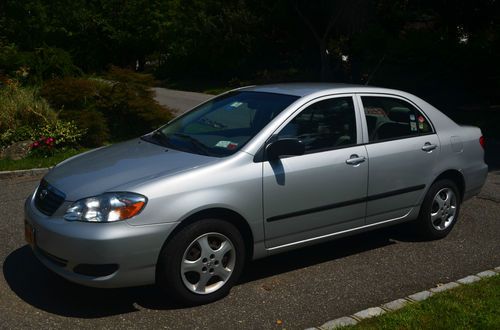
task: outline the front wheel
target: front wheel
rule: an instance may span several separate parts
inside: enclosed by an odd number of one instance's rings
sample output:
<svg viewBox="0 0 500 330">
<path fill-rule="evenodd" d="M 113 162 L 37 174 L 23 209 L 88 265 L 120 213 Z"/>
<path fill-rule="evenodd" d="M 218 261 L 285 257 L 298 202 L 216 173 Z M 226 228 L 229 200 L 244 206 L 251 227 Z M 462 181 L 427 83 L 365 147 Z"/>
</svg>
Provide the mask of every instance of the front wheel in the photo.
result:
<svg viewBox="0 0 500 330">
<path fill-rule="evenodd" d="M 157 283 L 173 298 L 184 304 L 191 305 L 205 304 L 219 299 L 227 295 L 241 273 L 245 260 L 245 246 L 242 238 L 237 228 L 228 222 L 216 219 L 207 219 L 198 221 L 187 226 L 177 233 L 164 247 L 161 251 L 157 267 Z"/>
<path fill-rule="evenodd" d="M 435 182 L 430 188 L 421 207 L 419 219 L 419 224 L 422 234 L 429 239 L 438 239 L 446 237 L 452 229 L 458 218 L 460 207 L 460 197 L 457 186 L 453 181 L 445 179 Z"/>
</svg>

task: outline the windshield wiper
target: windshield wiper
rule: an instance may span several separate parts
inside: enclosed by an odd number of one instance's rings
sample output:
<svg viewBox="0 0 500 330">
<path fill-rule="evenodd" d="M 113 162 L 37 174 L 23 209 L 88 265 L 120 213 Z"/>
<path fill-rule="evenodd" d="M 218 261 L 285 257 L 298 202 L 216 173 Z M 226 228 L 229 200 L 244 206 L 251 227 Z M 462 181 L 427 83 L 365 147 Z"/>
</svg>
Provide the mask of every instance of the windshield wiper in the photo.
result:
<svg viewBox="0 0 500 330">
<path fill-rule="evenodd" d="M 153 132 L 152 137 L 154 139 L 159 142 L 160 142 L 160 144 L 166 147 L 171 147 L 172 145 L 169 141 L 168 137 L 160 130 L 157 130 Z"/>
<path fill-rule="evenodd" d="M 177 137 L 179 137 L 186 140 L 190 142 L 192 146 L 193 146 L 204 155 L 210 155 L 210 153 L 207 149 L 207 146 L 206 146 L 198 140 L 189 135 L 182 133 L 173 133 L 170 135 L 173 135 Z M 167 138 L 168 140 L 168 135 Z"/>
</svg>

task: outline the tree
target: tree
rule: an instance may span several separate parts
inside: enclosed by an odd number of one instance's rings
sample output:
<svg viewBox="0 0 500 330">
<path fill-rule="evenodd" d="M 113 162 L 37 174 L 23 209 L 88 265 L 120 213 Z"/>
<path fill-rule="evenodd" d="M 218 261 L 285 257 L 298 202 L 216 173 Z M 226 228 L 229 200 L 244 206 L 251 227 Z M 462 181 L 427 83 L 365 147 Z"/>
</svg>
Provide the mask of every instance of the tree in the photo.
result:
<svg viewBox="0 0 500 330">
<path fill-rule="evenodd" d="M 358 26 L 363 13 L 365 12 L 359 4 L 366 5 L 366 2 L 342 0 L 305 1 L 295 0 L 293 6 L 297 14 L 301 20 L 310 31 L 317 45 L 319 51 L 321 67 L 320 74 L 322 80 L 327 80 L 331 78 L 331 53 L 328 47 L 329 42 L 333 39 L 339 40 L 350 35 Z"/>
</svg>

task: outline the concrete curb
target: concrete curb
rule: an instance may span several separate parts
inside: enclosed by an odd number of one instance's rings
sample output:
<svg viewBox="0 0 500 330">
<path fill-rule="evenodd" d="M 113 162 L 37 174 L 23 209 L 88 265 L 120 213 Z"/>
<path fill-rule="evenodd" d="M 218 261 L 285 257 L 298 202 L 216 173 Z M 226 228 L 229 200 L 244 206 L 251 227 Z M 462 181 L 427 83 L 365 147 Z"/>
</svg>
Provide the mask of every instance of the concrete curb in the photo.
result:
<svg viewBox="0 0 500 330">
<path fill-rule="evenodd" d="M 465 285 L 490 277 L 500 274 L 500 267 L 496 267 L 496 268 L 477 273 L 476 275 L 470 275 L 458 280 L 436 286 L 436 287 L 409 295 L 405 297 L 383 304 L 378 307 L 371 307 L 348 316 L 344 316 L 333 320 L 328 321 L 319 327 L 313 327 L 305 330 L 330 330 L 342 328 L 346 326 L 354 325 L 365 319 L 379 316 L 387 312 L 395 311 L 404 307 L 409 304 L 415 303 L 426 299 L 437 293 L 446 291 L 460 286 Z"/>
<path fill-rule="evenodd" d="M 31 169 L 24 170 L 4 171 L 0 171 L 0 180 L 6 179 L 17 178 L 15 177 L 35 176 L 42 175 L 48 172 L 50 168 L 35 168 Z"/>
</svg>

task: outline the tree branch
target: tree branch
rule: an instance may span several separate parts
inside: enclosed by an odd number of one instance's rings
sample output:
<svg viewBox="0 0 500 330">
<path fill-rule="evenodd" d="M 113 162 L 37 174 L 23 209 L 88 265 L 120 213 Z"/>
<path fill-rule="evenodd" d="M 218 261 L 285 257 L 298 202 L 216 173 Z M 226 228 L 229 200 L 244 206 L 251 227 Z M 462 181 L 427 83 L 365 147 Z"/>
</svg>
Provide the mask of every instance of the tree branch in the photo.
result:
<svg viewBox="0 0 500 330">
<path fill-rule="evenodd" d="M 298 1 L 294 1 L 293 4 L 294 4 L 294 8 L 297 13 L 302 20 L 311 31 L 318 43 L 321 43 L 322 39 L 319 36 L 317 32 L 312 24 L 303 14 L 300 10 L 298 5 Z"/>
</svg>

